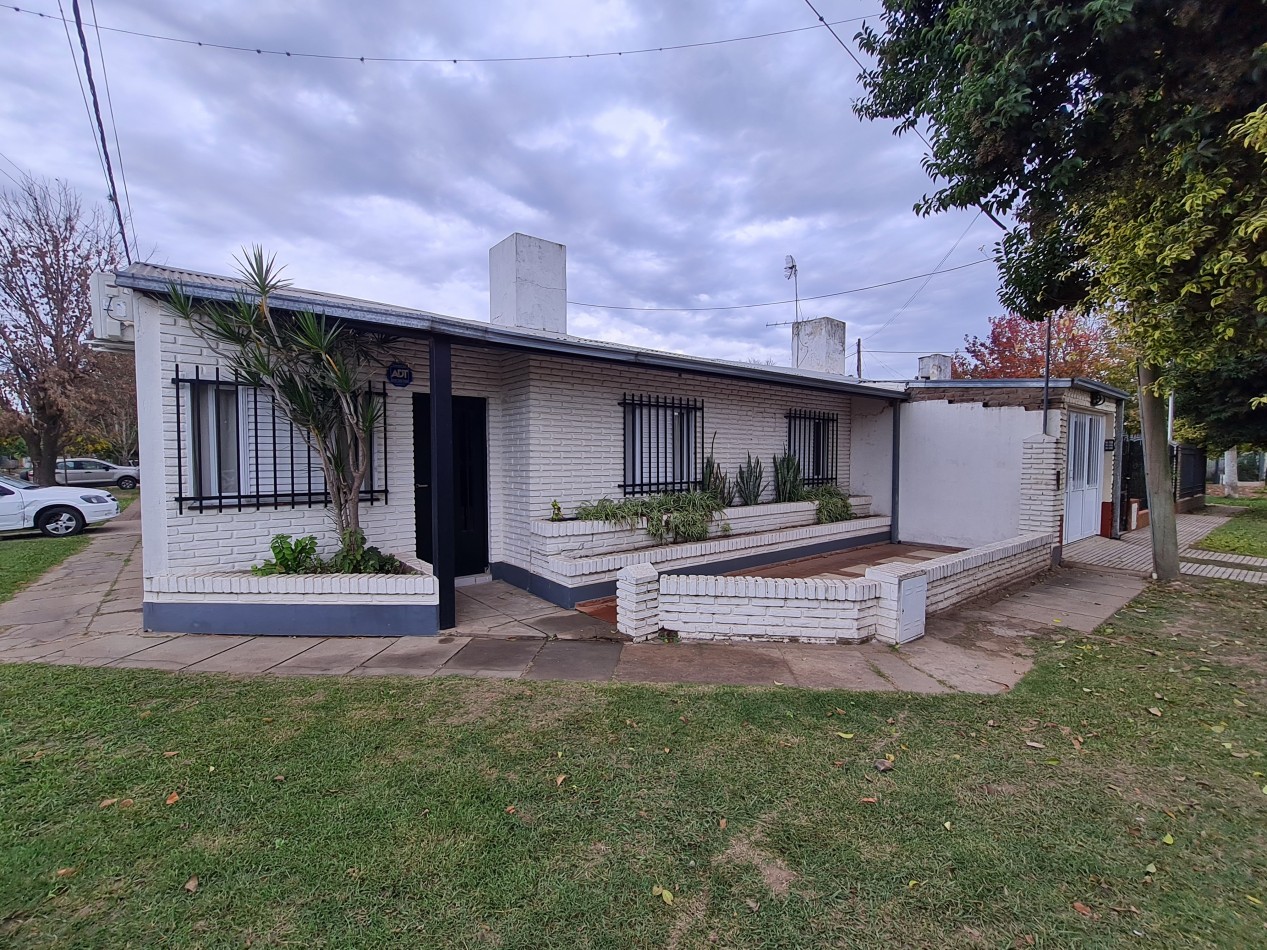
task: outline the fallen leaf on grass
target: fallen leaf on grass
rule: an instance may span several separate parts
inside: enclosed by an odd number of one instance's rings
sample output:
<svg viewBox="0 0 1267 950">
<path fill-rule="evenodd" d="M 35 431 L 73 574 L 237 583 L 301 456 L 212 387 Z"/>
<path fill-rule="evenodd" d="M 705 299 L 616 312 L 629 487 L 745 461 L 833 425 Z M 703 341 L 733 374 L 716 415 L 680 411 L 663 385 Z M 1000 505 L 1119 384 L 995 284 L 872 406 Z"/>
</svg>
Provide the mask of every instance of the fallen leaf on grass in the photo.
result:
<svg viewBox="0 0 1267 950">
<path fill-rule="evenodd" d="M 274 776 L 274 781 L 279 782 L 283 782 L 285 779 L 285 775 L 278 775 Z"/>
<path fill-rule="evenodd" d="M 671 891 L 656 884 L 652 889 L 653 896 L 659 896 L 666 905 L 672 906 L 674 901 L 673 895 Z"/>
<path fill-rule="evenodd" d="M 722 817 L 719 821 L 719 830 L 725 830 L 727 826 L 727 819 Z"/>
<path fill-rule="evenodd" d="M 1148 710 L 1149 713 L 1157 717 L 1161 717 L 1162 713 L 1160 709 L 1156 707 L 1149 707 Z"/>
<path fill-rule="evenodd" d="M 1234 698 L 1233 703 L 1235 706 L 1243 708 L 1247 707 L 1247 704 L 1243 702 L 1238 699 Z"/>
<path fill-rule="evenodd" d="M 1036 749 L 1045 749 L 1045 744 L 1037 741 L 1031 740 L 1027 740 L 1024 744 L 1028 747 Z"/>
<path fill-rule="evenodd" d="M 837 732 L 836 735 L 841 738 L 847 740 L 854 738 L 854 733 L 849 733 Z"/>
<path fill-rule="evenodd" d="M 886 759 L 884 760 L 876 760 L 874 763 L 874 768 L 880 772 L 886 772 L 892 770 L 894 766 L 891 762 Z"/>
<path fill-rule="evenodd" d="M 1222 734 L 1226 728 L 1225 724 L 1220 723 L 1210 727 L 1211 731 L 1216 734 Z"/>
<path fill-rule="evenodd" d="M 870 804 L 877 804 L 877 797 L 863 797 L 859 799 L 859 803 Z"/>
<path fill-rule="evenodd" d="M 56 870 L 56 877 L 61 878 L 66 878 L 72 876 L 77 872 L 77 868 L 71 867 L 64 867 Z"/>
<path fill-rule="evenodd" d="M 1156 874 L 1157 870 L 1154 863 L 1149 863 L 1144 870 L 1146 874 Z"/>
<path fill-rule="evenodd" d="M 952 821 L 947 821 L 943 823 L 943 827 L 947 830 L 952 830 Z"/>
<path fill-rule="evenodd" d="M 176 751 L 166 751 L 162 753 L 164 758 L 170 758 L 180 754 Z"/>
<path fill-rule="evenodd" d="M 512 805 L 505 807 L 505 813 L 512 815 L 516 813 L 516 807 Z"/>
<path fill-rule="evenodd" d="M 1072 908 L 1081 915 L 1089 918 L 1094 916 L 1094 913 L 1090 907 L 1080 901 L 1076 901 L 1072 903 Z"/>
<path fill-rule="evenodd" d="M 192 876 L 183 884 L 183 889 L 192 894 L 198 890 L 199 884 L 198 876 Z"/>
<path fill-rule="evenodd" d="M 165 804 L 169 806 L 173 805 L 180 800 L 180 796 L 177 792 L 172 792 L 165 800 Z"/>
<path fill-rule="evenodd" d="M 135 804 L 133 799 L 123 799 L 117 804 L 120 809 L 130 808 Z"/>
<path fill-rule="evenodd" d="M 118 802 L 118 798 L 109 798 L 101 801 L 99 805 L 99 809 L 104 809 L 110 807 Z"/>
<path fill-rule="evenodd" d="M 1250 895 L 1246 895 L 1246 900 L 1250 903 L 1256 906 L 1261 906 L 1263 902 L 1255 896 Z"/>
<path fill-rule="evenodd" d="M 1175 840 L 1171 834 L 1168 833 L 1161 839 L 1163 844 L 1170 846 L 1174 844 Z"/>
<path fill-rule="evenodd" d="M 567 777 L 565 774 L 561 774 L 556 777 L 555 782 L 557 788 L 563 784 Z"/>
<path fill-rule="evenodd" d="M 754 900 L 750 899 L 745 899 L 745 903 L 752 912 L 754 913 L 758 912 L 760 906 L 758 902 Z"/>
</svg>

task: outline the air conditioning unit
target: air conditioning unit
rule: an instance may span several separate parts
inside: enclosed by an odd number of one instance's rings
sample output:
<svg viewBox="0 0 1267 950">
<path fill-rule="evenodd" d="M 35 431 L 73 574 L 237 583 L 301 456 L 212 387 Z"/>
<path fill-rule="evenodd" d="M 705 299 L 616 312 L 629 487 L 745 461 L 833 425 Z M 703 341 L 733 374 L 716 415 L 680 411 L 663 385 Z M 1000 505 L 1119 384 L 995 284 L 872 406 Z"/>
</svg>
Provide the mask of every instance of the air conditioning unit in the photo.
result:
<svg viewBox="0 0 1267 950">
<path fill-rule="evenodd" d="M 90 293 L 92 313 L 92 338 L 89 342 L 94 348 L 103 350 L 132 352 L 135 341 L 135 330 L 133 312 L 133 299 L 131 291 L 118 287 L 115 282 L 115 274 L 108 272 L 96 272 L 90 276 Z"/>
</svg>

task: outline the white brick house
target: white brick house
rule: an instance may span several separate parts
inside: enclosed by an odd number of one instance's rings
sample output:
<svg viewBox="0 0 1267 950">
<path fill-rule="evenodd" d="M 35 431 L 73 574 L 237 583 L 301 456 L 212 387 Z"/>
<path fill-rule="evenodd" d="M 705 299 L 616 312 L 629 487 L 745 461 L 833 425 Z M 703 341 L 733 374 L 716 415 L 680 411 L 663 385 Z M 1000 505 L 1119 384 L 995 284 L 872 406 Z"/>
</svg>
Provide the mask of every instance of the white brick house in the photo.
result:
<svg viewBox="0 0 1267 950">
<path fill-rule="evenodd" d="M 487 323 L 292 288 L 271 296 L 274 309 L 313 311 L 388 337 L 374 388 L 385 406 L 360 514 L 368 542 L 412 561 L 419 573 L 399 578 L 253 577 L 248 569 L 266 558 L 275 534 L 331 536 L 320 472 L 303 440 L 260 392 L 232 380 L 227 361 L 165 303 L 174 284 L 195 298 L 230 300 L 244 288 L 233 279 L 138 263 L 94 284 L 98 338 L 135 348 L 141 448 L 145 626 L 153 630 L 271 634 L 433 634 L 455 625 L 455 586 L 464 578 L 499 578 L 561 606 L 619 593 L 629 634 L 641 637 L 672 623 L 710 638 L 728 635 L 853 640 L 875 636 L 899 642 L 923 631 L 923 614 L 1043 567 L 1070 511 L 1060 472 L 1094 469 L 1086 445 L 1110 434 L 1124 394 L 1086 381 L 1057 381 L 1044 436 L 1030 380 L 966 389 L 957 381 L 869 384 L 846 376 L 844 326 L 825 319 L 799 326 L 798 368 L 733 363 L 594 341 L 567 335 L 565 250 L 557 244 L 516 233 L 490 251 L 490 319 Z M 750 453 L 766 464 L 766 504 L 728 509 L 703 542 L 653 545 L 644 533 L 599 522 L 551 519 L 556 504 L 566 517 L 585 501 L 690 488 L 698 483 L 708 453 L 732 476 Z M 706 578 L 799 557 L 898 540 L 971 549 L 914 570 L 883 564 L 863 581 L 714 583 Z M 800 456 L 806 475 L 850 494 L 856 518 L 819 526 L 813 503 L 772 504 L 771 457 L 789 450 Z M 1117 468 L 1106 452 L 1105 475 L 1088 489 L 1112 500 Z M 1081 455 L 1069 455 L 1069 427 L 1077 409 L 1100 424 L 1077 423 Z"/>
<path fill-rule="evenodd" d="M 867 495 L 877 490 L 892 498 L 893 409 L 904 394 L 845 378 L 843 344 L 837 374 L 733 363 L 586 340 L 567 335 L 564 248 L 539 239 L 514 234 L 490 252 L 492 320 L 465 320 L 292 288 L 271 297 L 274 308 L 316 311 L 392 337 L 383 354 L 384 370 L 373 386 L 387 408 L 376 441 L 373 474 L 362 501 L 362 522 L 368 541 L 386 551 L 417 558 L 430 573 L 409 602 L 366 604 L 327 623 L 328 610 L 288 600 L 265 579 L 242 576 L 238 587 L 253 594 L 250 607 L 235 601 L 229 578 L 264 560 L 274 534 L 330 536 L 319 471 L 302 440 L 261 394 L 232 380 L 225 360 L 165 304 L 173 284 L 195 297 L 227 300 L 242 289 L 236 280 L 143 263 L 119 271 L 101 292 L 112 316 L 130 321 L 137 366 L 140 423 L 146 626 L 156 630 L 431 633 L 453 626 L 454 580 L 468 574 L 501 578 L 563 606 L 615 592 L 616 574 L 625 564 L 653 560 L 660 568 L 715 572 L 890 539 L 891 507 L 869 512 Z M 746 513 L 745 528 L 695 544 L 662 546 L 654 551 L 605 551 L 576 532 L 578 521 L 550 522 L 554 502 L 569 516 L 582 502 L 693 485 L 710 450 L 731 475 L 750 453 L 764 459 L 769 497 L 771 457 L 787 450 L 792 420 L 812 420 L 805 465 L 853 494 L 861 518 L 834 525 L 815 525 L 813 504 L 761 506 Z"/>
</svg>

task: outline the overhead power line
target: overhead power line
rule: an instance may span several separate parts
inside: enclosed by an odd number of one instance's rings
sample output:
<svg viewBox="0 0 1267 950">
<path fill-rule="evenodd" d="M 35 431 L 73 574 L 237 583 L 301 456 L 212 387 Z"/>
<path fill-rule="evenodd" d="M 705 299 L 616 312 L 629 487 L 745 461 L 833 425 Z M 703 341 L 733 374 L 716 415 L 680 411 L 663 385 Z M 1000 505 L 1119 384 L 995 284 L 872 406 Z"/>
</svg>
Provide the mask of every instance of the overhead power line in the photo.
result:
<svg viewBox="0 0 1267 950">
<path fill-rule="evenodd" d="M 89 0 L 94 22 L 98 52 L 98 58 L 100 62 L 108 112 L 115 146 L 115 152 L 118 162 L 124 197 L 127 208 L 126 218 L 132 234 L 132 246 L 139 251 L 139 243 L 136 236 L 135 220 L 131 203 L 125 165 L 119 138 L 118 125 L 114 111 L 100 28 L 96 27 L 95 0 Z"/>
<path fill-rule="evenodd" d="M 109 152 L 109 147 L 96 88 L 91 68 L 88 42 L 85 33 L 79 4 L 79 0 L 72 0 L 72 9 L 83 56 L 85 76 L 91 96 L 93 113 L 100 142 L 101 156 L 103 161 L 109 192 L 109 198 L 114 208 L 123 247 L 125 259 L 129 265 L 133 262 Z"/>
<path fill-rule="evenodd" d="M 566 302 L 574 306 L 608 310 L 647 312 L 711 312 L 750 309 L 785 305 L 796 302 L 789 299 L 738 305 L 702 307 L 646 307 L 607 305 L 570 300 Z M 984 263 L 992 262 L 993 258 L 983 258 L 978 260 L 948 268 L 826 294 L 800 298 L 800 301 L 821 300 L 885 287 L 948 273 Z"/>
<path fill-rule="evenodd" d="M 618 57 L 703 48 L 770 38 L 817 30 L 818 26 L 802 27 L 720 39 L 651 47 L 569 54 L 541 55 L 517 55 L 478 57 L 405 57 L 335 54 L 235 45 L 120 28 L 91 23 L 97 29 L 142 38 L 218 50 L 273 56 L 319 60 L 370 63 L 425 64 L 481 64 L 558 61 Z M 64 17 L 10 5 L 13 12 L 56 21 Z M 832 21 L 828 26 L 858 22 L 867 18 L 861 16 Z"/>
</svg>

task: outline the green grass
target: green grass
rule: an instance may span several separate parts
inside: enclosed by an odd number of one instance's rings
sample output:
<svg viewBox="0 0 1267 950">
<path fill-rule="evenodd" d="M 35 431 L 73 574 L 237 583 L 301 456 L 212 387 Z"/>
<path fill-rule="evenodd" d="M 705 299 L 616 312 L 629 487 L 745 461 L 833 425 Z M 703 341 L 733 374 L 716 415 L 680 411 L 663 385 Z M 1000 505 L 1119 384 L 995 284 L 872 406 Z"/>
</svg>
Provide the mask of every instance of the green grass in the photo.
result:
<svg viewBox="0 0 1267 950">
<path fill-rule="evenodd" d="M 115 488 L 110 488 L 111 493 L 118 501 L 120 505 L 120 510 L 124 511 L 139 498 L 139 489 L 135 489 L 127 490 Z"/>
<path fill-rule="evenodd" d="M 1263 678 L 1267 673 L 1267 590 L 1216 582 L 1194 582 L 1148 592 L 1094 636 L 1039 641 L 1037 668 L 1008 695 L 933 697 L 759 688 L 661 687 L 441 679 L 238 679 L 122 670 L 0 666 L 0 942 L 7 947 L 674 947 L 1260 946 L 1267 921 L 1267 810 Z M 883 775 L 873 767 L 888 754 L 895 762 Z"/>
<path fill-rule="evenodd" d="M 18 590 L 87 545 L 89 538 L 83 535 L 63 538 L 49 538 L 33 534 L 29 535 L 17 535 L 0 539 L 0 603 L 11 599 Z"/>
<path fill-rule="evenodd" d="M 1257 557 L 1267 557 L 1267 498 L 1231 499 L 1207 499 L 1215 504 L 1240 506 L 1250 509 L 1216 529 L 1196 546 L 1201 549 Z"/>
</svg>

